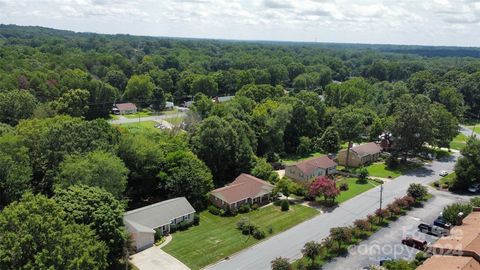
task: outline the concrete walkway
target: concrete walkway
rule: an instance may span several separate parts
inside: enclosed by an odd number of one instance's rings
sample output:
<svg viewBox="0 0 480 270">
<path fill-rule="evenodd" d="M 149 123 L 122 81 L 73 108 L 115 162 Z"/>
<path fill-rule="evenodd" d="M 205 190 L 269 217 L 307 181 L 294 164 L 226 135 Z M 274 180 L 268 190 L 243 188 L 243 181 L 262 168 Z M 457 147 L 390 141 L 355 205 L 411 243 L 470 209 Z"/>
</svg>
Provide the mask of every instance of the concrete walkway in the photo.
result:
<svg viewBox="0 0 480 270">
<path fill-rule="evenodd" d="M 225 270 L 236 269 L 234 270 L 249 269 L 270 269 L 270 262 L 277 257 L 283 257 L 293 260 L 297 259 L 301 257 L 301 250 L 304 244 L 309 241 L 320 241 L 329 235 L 330 229 L 334 227 L 345 226 L 351 225 L 356 219 L 363 218 L 372 213 L 378 208 L 379 204 L 380 186 L 377 186 L 341 204 L 336 208 L 329 212 L 324 213 L 313 218 L 242 251 L 230 257 L 228 261 L 221 261 L 213 265 L 207 266 L 206 269 Z M 385 205 L 391 202 L 396 198 L 404 196 L 410 183 L 420 183 L 426 185 L 429 183 L 440 179 L 439 173 L 443 170 L 452 172 L 458 153 L 439 161 L 433 161 L 422 168 L 417 169 L 399 177 L 393 181 L 389 181 L 383 185 L 383 204 Z"/>
</svg>

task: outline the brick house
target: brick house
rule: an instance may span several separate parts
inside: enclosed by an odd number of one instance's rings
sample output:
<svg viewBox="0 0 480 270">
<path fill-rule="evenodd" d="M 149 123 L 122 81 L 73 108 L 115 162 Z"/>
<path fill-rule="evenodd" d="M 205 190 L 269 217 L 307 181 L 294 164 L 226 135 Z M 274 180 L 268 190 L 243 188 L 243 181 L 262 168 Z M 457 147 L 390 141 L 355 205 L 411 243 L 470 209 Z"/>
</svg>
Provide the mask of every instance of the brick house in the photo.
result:
<svg viewBox="0 0 480 270">
<path fill-rule="evenodd" d="M 372 163 L 378 159 L 382 151 L 382 148 L 374 142 L 369 142 L 371 143 L 367 143 L 355 146 L 350 149 L 349 156 L 349 160 L 348 165 L 351 167 L 360 167 Z M 343 149 L 338 153 L 337 158 L 339 164 L 345 166 L 346 164 L 347 149 Z"/>
<path fill-rule="evenodd" d="M 316 177 L 330 175 L 336 173 L 336 169 L 337 163 L 335 162 L 327 156 L 322 156 L 315 158 L 311 159 L 302 161 L 292 165 L 287 165 L 285 168 L 285 176 L 286 176 L 296 181 L 304 184 Z"/>
<path fill-rule="evenodd" d="M 213 190 L 210 193 L 210 199 L 212 203 L 218 207 L 225 209 L 229 207 L 231 209 L 236 209 L 243 204 L 254 204 L 262 205 L 270 202 L 271 194 L 274 187 L 272 184 L 248 174 L 243 173 L 236 178 L 232 183 L 224 187 Z"/>
</svg>

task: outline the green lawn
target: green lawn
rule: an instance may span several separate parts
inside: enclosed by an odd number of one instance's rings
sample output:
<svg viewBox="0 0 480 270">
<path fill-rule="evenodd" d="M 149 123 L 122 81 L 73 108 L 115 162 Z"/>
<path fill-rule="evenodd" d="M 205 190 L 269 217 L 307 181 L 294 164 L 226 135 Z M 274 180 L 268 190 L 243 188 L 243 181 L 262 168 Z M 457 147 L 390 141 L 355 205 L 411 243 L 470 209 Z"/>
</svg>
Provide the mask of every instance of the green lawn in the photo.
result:
<svg viewBox="0 0 480 270">
<path fill-rule="evenodd" d="M 291 205 L 289 212 L 281 212 L 279 207 L 271 205 L 246 214 L 240 214 L 234 217 L 222 217 L 213 215 L 207 211 L 200 212 L 200 225 L 192 227 L 185 231 L 174 233 L 172 241 L 163 250 L 172 255 L 184 263 L 192 269 L 198 269 L 222 259 L 235 253 L 260 241 L 244 235 L 236 228 L 236 223 L 243 217 L 249 217 L 252 223 L 258 226 L 266 232 L 267 237 L 272 236 L 267 233 L 270 226 L 273 230 L 274 235 L 289 228 L 318 214 L 318 211 L 309 207 L 298 205 Z"/>
<path fill-rule="evenodd" d="M 134 114 L 127 114 L 123 115 L 124 117 L 132 119 L 133 118 L 138 118 L 145 117 L 153 115 L 151 111 L 140 111 Z"/>
<path fill-rule="evenodd" d="M 387 178 L 390 176 L 391 178 L 395 178 L 399 176 L 404 174 L 409 171 L 420 167 L 422 165 L 420 165 L 416 163 L 409 162 L 405 164 L 400 164 L 397 168 L 393 169 L 388 168 L 385 163 L 381 162 L 383 163 L 374 163 L 366 167 L 368 171 L 370 176 L 374 177 Z"/>
<path fill-rule="evenodd" d="M 133 133 L 149 131 L 160 132 L 160 129 L 155 128 L 155 124 L 156 126 L 158 123 L 154 121 L 145 121 L 141 122 L 138 122 L 121 124 L 121 126 L 127 129 Z"/>
<path fill-rule="evenodd" d="M 468 139 L 468 137 L 461 133 L 459 133 L 452 141 L 450 144 L 450 148 L 452 149 L 461 150 L 465 147 L 466 143 L 466 142 Z"/>
<path fill-rule="evenodd" d="M 440 185 L 440 187 L 447 186 L 452 186 L 454 180 L 456 176 L 455 172 L 453 172 L 449 174 L 448 175 L 443 177 L 439 180 L 438 181 Z M 434 184 L 436 182 L 432 182 L 431 185 L 431 186 L 435 187 Z"/>
<path fill-rule="evenodd" d="M 282 158 L 282 160 L 285 165 L 289 165 L 294 164 L 301 161 L 308 159 L 325 155 L 324 153 L 318 152 L 313 152 L 315 153 L 310 153 L 310 154 L 306 156 L 298 155 L 295 154 L 289 155 L 284 158 Z"/>
<path fill-rule="evenodd" d="M 336 198 L 336 202 L 341 203 L 346 201 L 360 194 L 369 190 L 370 189 L 375 187 L 376 186 L 380 184 L 378 183 L 370 180 L 369 179 L 367 183 L 360 183 L 358 179 L 356 178 L 346 178 L 337 182 L 337 186 L 339 187 L 342 183 L 348 183 L 349 189 L 345 191 L 341 191 L 340 195 Z"/>
</svg>

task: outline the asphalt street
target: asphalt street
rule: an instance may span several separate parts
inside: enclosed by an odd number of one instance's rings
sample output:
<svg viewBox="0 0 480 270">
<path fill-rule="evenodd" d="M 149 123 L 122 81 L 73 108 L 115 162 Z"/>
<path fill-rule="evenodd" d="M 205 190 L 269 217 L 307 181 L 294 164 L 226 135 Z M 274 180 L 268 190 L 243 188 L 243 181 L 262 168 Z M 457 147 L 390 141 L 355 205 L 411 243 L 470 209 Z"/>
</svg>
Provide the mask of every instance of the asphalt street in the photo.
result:
<svg viewBox="0 0 480 270">
<path fill-rule="evenodd" d="M 324 213 L 300 224 L 284 232 L 272 237 L 238 253 L 230 256 L 229 260 L 224 260 L 212 265 L 206 267 L 206 269 L 222 270 L 259 269 L 270 269 L 270 262 L 277 257 L 285 257 L 292 261 L 301 257 L 301 250 L 304 244 L 309 241 L 320 241 L 328 236 L 330 229 L 334 227 L 345 226 L 351 225 L 356 219 L 363 218 L 372 213 L 379 207 L 380 185 L 343 203 L 330 212 Z M 383 199 L 384 205 L 388 204 L 396 198 L 404 196 L 410 183 L 417 183 L 426 184 L 440 179 L 439 172 L 444 170 L 452 172 L 458 153 L 439 161 L 434 161 L 428 164 L 423 167 L 408 173 L 384 184 Z M 438 214 L 437 211 L 431 213 Z"/>
</svg>

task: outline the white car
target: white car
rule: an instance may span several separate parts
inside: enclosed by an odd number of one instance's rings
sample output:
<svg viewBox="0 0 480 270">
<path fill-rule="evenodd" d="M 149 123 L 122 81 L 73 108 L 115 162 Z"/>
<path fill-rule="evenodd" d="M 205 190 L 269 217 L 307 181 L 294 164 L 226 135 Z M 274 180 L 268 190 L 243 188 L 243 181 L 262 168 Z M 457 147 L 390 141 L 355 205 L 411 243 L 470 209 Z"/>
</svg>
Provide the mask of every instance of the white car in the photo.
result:
<svg viewBox="0 0 480 270">
<path fill-rule="evenodd" d="M 476 183 L 474 184 L 468 188 L 468 191 L 472 193 L 476 193 L 480 191 L 480 183 Z"/>
<path fill-rule="evenodd" d="M 448 172 L 444 170 L 442 170 L 439 175 L 443 177 L 448 175 Z"/>
</svg>

